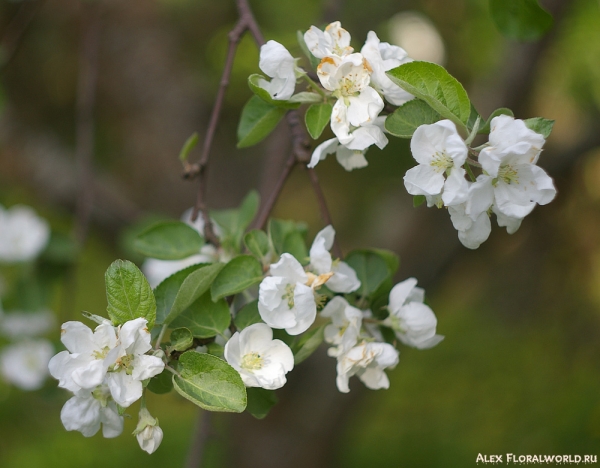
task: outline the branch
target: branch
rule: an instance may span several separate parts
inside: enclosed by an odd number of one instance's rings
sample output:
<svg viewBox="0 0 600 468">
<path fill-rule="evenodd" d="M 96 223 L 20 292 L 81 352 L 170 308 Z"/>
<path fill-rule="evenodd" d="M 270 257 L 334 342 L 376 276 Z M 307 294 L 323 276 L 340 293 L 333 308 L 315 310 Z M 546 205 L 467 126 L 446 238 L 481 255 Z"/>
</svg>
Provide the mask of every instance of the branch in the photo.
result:
<svg viewBox="0 0 600 468">
<path fill-rule="evenodd" d="M 314 169 L 307 169 L 308 175 L 319 205 L 321 216 L 323 220 L 326 225 L 333 225 L 330 213 L 328 209 L 325 197 L 320 186 L 318 178 Z M 343 258 L 342 251 L 337 241 L 337 237 L 334 238 L 333 253 L 339 258 Z"/>
<path fill-rule="evenodd" d="M 0 43 L 3 55 L 0 65 L 3 71 L 12 60 L 21 42 L 25 32 L 43 4 L 45 0 L 39 0 L 35 1 L 27 1 L 22 3 L 15 15 L 8 25 Z"/>
</svg>

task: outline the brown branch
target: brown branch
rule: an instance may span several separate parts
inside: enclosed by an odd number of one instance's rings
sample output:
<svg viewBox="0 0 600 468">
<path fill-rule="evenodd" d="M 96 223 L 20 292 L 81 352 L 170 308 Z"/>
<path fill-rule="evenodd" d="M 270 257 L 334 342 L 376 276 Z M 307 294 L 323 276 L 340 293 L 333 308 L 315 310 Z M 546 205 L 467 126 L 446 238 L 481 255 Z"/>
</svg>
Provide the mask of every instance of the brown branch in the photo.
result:
<svg viewBox="0 0 600 468">
<path fill-rule="evenodd" d="M 314 169 L 307 169 L 308 175 L 319 205 L 321 216 L 323 220 L 326 225 L 333 225 L 331 217 L 326 201 L 324 194 L 321 189 L 317 175 Z M 341 258 L 343 257 L 342 252 L 336 237 L 334 239 L 333 252 L 336 257 Z"/>
<path fill-rule="evenodd" d="M 93 178 L 92 169 L 94 149 L 94 112 L 96 93 L 98 69 L 98 56 L 100 37 L 101 21 L 97 3 L 93 2 L 89 3 L 83 2 L 82 6 L 81 40 L 76 105 L 76 139 L 75 156 L 77 168 L 78 194 L 75 212 L 75 223 L 73 231 L 75 239 L 79 246 L 83 245 L 88 232 L 93 206 Z"/>
<path fill-rule="evenodd" d="M 8 25 L 0 43 L 3 55 L 0 60 L 0 65 L 4 70 L 14 57 L 17 50 L 27 29 L 34 18 L 39 11 L 45 0 L 38 0 L 36 1 L 27 1 L 22 3 L 15 15 Z"/>
</svg>

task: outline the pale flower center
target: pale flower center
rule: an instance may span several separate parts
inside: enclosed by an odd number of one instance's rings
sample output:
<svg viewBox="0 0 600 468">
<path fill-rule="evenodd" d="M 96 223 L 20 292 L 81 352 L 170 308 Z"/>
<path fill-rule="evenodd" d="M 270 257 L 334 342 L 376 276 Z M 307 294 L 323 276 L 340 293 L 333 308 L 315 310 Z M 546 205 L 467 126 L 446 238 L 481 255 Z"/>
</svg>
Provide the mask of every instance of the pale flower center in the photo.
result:
<svg viewBox="0 0 600 468">
<path fill-rule="evenodd" d="M 519 178 L 518 173 L 513 167 L 509 165 L 505 165 L 500 167 L 498 171 L 498 179 L 501 180 L 507 184 L 518 183 Z"/>
<path fill-rule="evenodd" d="M 242 357 L 241 363 L 241 367 L 247 370 L 258 370 L 262 368 L 264 360 L 258 352 L 254 352 L 246 354 Z"/>
<path fill-rule="evenodd" d="M 95 359 L 100 359 L 100 360 L 105 358 L 110 350 L 110 349 L 107 345 L 100 350 L 97 350 L 92 353 L 92 355 L 94 358 Z"/>
<path fill-rule="evenodd" d="M 436 152 L 433 156 L 430 165 L 435 168 L 437 172 L 443 172 L 453 167 L 454 163 L 453 159 L 444 151 Z"/>
<path fill-rule="evenodd" d="M 116 372 L 123 370 L 127 373 L 125 374 L 132 375 L 133 371 L 133 362 L 135 358 L 134 354 L 131 354 L 118 358 L 115 364 L 108 370 Z"/>
<path fill-rule="evenodd" d="M 296 285 L 291 283 L 286 285 L 284 294 L 282 297 L 283 300 L 287 301 L 287 302 L 289 309 L 293 309 L 294 307 L 294 293 Z"/>
</svg>

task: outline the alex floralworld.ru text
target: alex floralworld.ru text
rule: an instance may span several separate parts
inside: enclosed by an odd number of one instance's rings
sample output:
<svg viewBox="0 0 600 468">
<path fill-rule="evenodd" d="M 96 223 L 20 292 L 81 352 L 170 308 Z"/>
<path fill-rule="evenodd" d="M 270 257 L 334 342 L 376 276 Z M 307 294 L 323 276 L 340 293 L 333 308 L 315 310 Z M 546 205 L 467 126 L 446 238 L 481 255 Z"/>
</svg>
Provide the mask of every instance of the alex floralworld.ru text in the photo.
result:
<svg viewBox="0 0 600 468">
<path fill-rule="evenodd" d="M 502 455 L 488 455 L 478 454 L 477 456 L 476 463 L 495 463 L 493 464 L 504 463 L 504 459 L 508 463 L 519 464 L 528 463 L 526 464 L 535 463 L 544 464 L 549 463 L 572 464 L 593 464 L 597 463 L 597 455 L 516 455 L 511 453 L 507 453 L 506 456 Z"/>
</svg>

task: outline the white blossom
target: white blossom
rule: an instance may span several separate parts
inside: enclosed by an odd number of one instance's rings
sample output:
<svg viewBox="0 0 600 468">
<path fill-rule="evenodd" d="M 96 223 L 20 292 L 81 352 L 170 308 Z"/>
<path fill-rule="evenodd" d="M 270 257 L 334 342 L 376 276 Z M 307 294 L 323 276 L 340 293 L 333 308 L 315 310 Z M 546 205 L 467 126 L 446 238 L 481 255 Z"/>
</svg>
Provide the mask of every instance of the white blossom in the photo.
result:
<svg viewBox="0 0 600 468">
<path fill-rule="evenodd" d="M 309 278 L 299 262 L 290 254 L 284 252 L 278 262 L 270 265 L 270 276 L 265 278 L 260 284 L 258 308 L 261 317 L 266 324 L 273 328 L 284 329 L 291 335 L 296 335 L 304 332 L 312 325 L 316 316 L 316 304 L 313 289 L 308 284 Z"/>
<path fill-rule="evenodd" d="M 49 341 L 44 339 L 32 340 L 27 339 L 4 347 L 0 353 L 0 370 L 5 380 L 24 390 L 36 390 L 41 388 L 48 374 L 48 364 L 54 352 L 54 348 Z"/>
<path fill-rule="evenodd" d="M 37 215 L 34 210 L 26 206 L 16 205 L 7 210 L 0 206 L 0 262 L 6 262 L 8 263 L 30 261 L 34 259 L 39 255 L 46 245 L 50 236 L 50 229 L 48 223 Z"/>
<path fill-rule="evenodd" d="M 350 349 L 356 345 L 361 327 L 363 314 L 360 310 L 352 306 L 341 296 L 336 296 L 326 305 L 321 313 L 321 317 L 331 318 L 332 322 L 325 327 L 324 332 L 324 338 L 326 342 L 335 346 L 328 349 L 328 355 L 334 357 L 347 353 Z"/>
<path fill-rule="evenodd" d="M 66 402 L 61 411 L 61 420 L 66 430 L 71 431 L 75 430 L 80 432 L 86 437 L 90 437 L 96 434 L 102 425 L 102 433 L 105 438 L 113 438 L 118 436 L 122 433 L 124 424 L 123 417 L 119 415 L 115 402 L 110 399 L 110 393 L 106 385 L 102 385 L 93 390 L 80 390 L 71 399 Z"/>
<path fill-rule="evenodd" d="M 422 125 L 415 131 L 411 141 L 411 153 L 419 165 L 407 171 L 403 181 L 409 194 L 416 195 L 435 196 L 440 194 L 445 205 L 449 206 L 462 203 L 467 200 L 468 186 L 465 176 L 465 171 L 462 167 L 466 160 L 468 151 L 467 147 L 457 131 L 454 123 L 449 120 L 443 120 L 430 125 Z M 447 173 L 448 179 L 444 179 Z"/>
<path fill-rule="evenodd" d="M 148 410 L 145 407 L 143 403 L 139 415 L 139 421 L 133 433 L 136 437 L 141 449 L 150 454 L 154 453 L 157 450 L 161 443 L 163 438 L 163 432 L 158 423 L 158 419 L 152 417 Z"/>
<path fill-rule="evenodd" d="M 384 95 L 385 99 L 392 104 L 399 106 L 415 97 L 404 90 L 397 85 L 384 73 L 403 64 L 413 61 L 408 56 L 407 52 L 403 49 L 385 42 L 381 43 L 375 32 L 370 31 L 367 36 L 367 40 L 361 50 L 361 54 L 367 59 L 373 71 L 371 77 L 371 86 Z"/>
<path fill-rule="evenodd" d="M 387 343 L 368 342 L 364 341 L 352 348 L 345 354 L 338 357 L 336 383 L 339 391 L 345 393 L 349 392 L 348 380 L 352 376 L 356 374 L 366 386 L 371 389 L 389 388 L 389 380 L 383 369 L 388 368 L 393 369 L 399 361 L 398 352 L 393 346 Z"/>
<path fill-rule="evenodd" d="M 432 310 L 423 303 L 424 297 L 424 289 L 416 287 L 417 282 L 416 278 L 409 278 L 393 287 L 390 293 L 388 309 L 390 314 L 383 323 L 395 331 L 397 338 L 405 344 L 420 349 L 425 349 L 433 347 L 443 340 L 444 336 L 436 335 L 437 320 Z"/>
<path fill-rule="evenodd" d="M 340 21 L 331 23 L 322 31 L 313 25 L 304 35 L 305 42 L 310 52 L 316 57 L 322 59 L 328 56 L 336 55 L 340 57 L 351 54 L 353 49 L 350 45 L 351 36 L 346 30 L 342 28 Z"/>
<path fill-rule="evenodd" d="M 0 333 L 5 336 L 12 339 L 27 337 L 37 336 L 45 334 L 53 328 L 55 324 L 55 315 L 49 310 L 28 313 L 15 311 L 8 313 L 0 317 Z"/>
<path fill-rule="evenodd" d="M 257 323 L 247 327 L 240 332 L 235 332 L 224 348 L 224 357 L 231 366 L 239 372 L 244 384 L 248 387 L 260 387 L 271 390 L 281 388 L 286 382 L 285 374 L 294 368 L 294 357 L 290 348 L 280 340 L 273 340 L 273 331 L 267 324 Z"/>
<path fill-rule="evenodd" d="M 158 357 L 144 354 L 152 348 L 150 341 L 151 337 L 147 325 L 147 320 L 143 318 L 138 318 L 127 322 L 120 327 L 116 347 L 110 351 L 107 357 L 110 372 L 106 374 L 106 380 L 113 399 L 122 407 L 128 407 L 142 396 L 142 381 L 155 376 L 164 371 L 164 362 Z"/>
<path fill-rule="evenodd" d="M 259 65 L 260 69 L 271 78 L 270 83 L 262 78 L 259 82 L 259 86 L 267 91 L 274 100 L 287 100 L 293 95 L 295 88 L 297 73 L 295 60 L 286 48 L 276 41 L 270 40 L 261 47 Z"/>
<path fill-rule="evenodd" d="M 114 349 L 117 343 L 117 337 L 115 329 L 108 320 L 96 328 L 94 332 L 81 322 L 72 321 L 64 323 L 61 328 L 61 340 L 67 349 L 59 353 L 50 360 L 49 365 L 50 374 L 59 381 L 59 387 L 75 392 L 84 389 L 92 390 L 102 383 L 111 362 L 107 357 L 110 351 Z"/>
<path fill-rule="evenodd" d="M 317 275 L 323 277 L 330 275 L 325 281 L 329 289 L 335 292 L 344 293 L 348 293 L 354 291 L 360 287 L 361 283 L 357 276 L 355 271 L 346 263 L 342 261 L 333 261 L 331 254 L 329 252 L 333 245 L 335 234 L 335 229 L 330 225 L 323 229 L 316 235 L 310 250 L 310 264 L 309 268 Z"/>
</svg>

